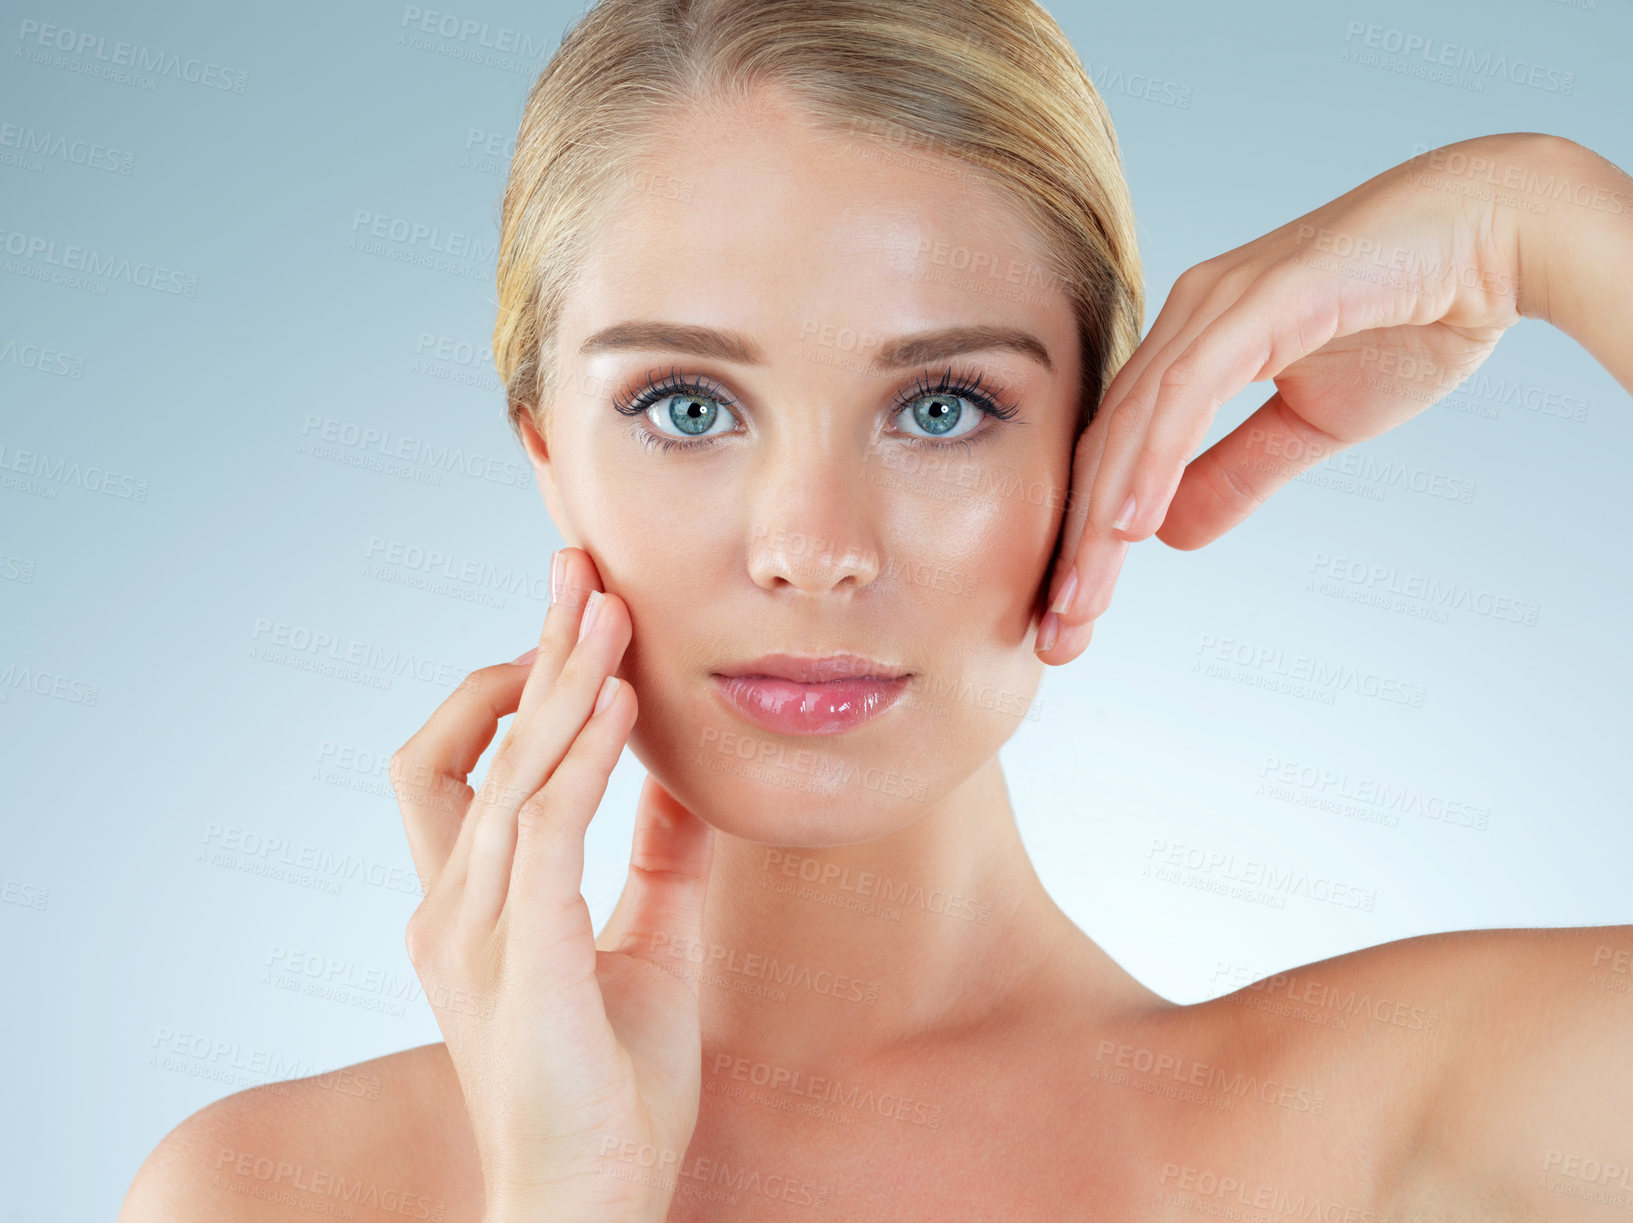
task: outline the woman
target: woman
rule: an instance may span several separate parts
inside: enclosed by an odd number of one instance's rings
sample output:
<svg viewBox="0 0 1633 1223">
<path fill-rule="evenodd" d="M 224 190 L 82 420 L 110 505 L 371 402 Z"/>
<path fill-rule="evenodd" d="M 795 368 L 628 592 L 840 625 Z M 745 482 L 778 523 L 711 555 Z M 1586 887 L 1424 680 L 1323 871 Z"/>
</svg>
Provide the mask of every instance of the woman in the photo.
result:
<svg viewBox="0 0 1633 1223">
<path fill-rule="evenodd" d="M 1303 467 L 1414 415 L 1469 374 L 1521 316 L 1548 318 L 1633 388 L 1625 289 L 1633 272 L 1633 180 L 1577 144 L 1533 133 L 1483 137 L 1428 154 L 1182 276 L 1146 339 L 1134 226 L 1111 123 L 1064 35 L 1030 0 L 603 1 L 573 29 L 530 95 L 505 196 L 495 351 L 516 427 L 564 540 L 537 649 L 472 674 L 396 755 L 392 773 L 426 896 L 407 927 L 408 948 L 446 1040 L 351 1068 L 380 1090 L 356 1095 L 310 1080 L 238 1093 L 187 1119 L 151 1156 L 126 1199 L 125 1220 L 273 1218 L 354 1208 L 449 1220 L 1018 1219 L 1593 1217 L 1633 1159 L 1633 1003 L 1595 980 L 1626 973 L 1633 928 L 1479 931 L 1402 940 L 1300 969 L 1298 999 L 1398 998 L 1407 1022 L 1291 1023 L 1242 992 L 1191 1007 L 1167 1003 L 1124 972 L 1050 901 L 1021 846 L 997 756 L 1051 665 L 1081 654 L 1131 540 L 1195 547 L 1217 536 Z M 580 893 L 584 831 L 626 742 L 648 769 L 624 894 L 598 935 Z M 1266 377 L 1278 390 L 1244 425 L 1187 466 L 1219 402 Z M 1544 212 L 1481 202 L 1462 190 L 1473 165 L 1549 202 Z M 515 715 L 478 793 L 464 782 L 508 714 Z"/>
</svg>

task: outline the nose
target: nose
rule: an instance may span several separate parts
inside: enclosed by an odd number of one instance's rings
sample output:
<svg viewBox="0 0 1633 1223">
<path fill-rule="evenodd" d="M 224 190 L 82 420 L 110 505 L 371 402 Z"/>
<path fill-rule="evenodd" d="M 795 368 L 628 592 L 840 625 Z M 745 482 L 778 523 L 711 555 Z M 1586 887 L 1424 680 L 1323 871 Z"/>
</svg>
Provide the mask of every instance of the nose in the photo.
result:
<svg viewBox="0 0 1633 1223">
<path fill-rule="evenodd" d="M 793 588 L 806 593 L 865 589 L 875 581 L 882 569 L 879 508 L 864 477 L 864 453 L 845 445 L 818 445 L 807 435 L 800 439 L 786 438 L 758 469 L 750 497 L 748 563 L 751 577 L 761 588 L 774 591 Z"/>
</svg>

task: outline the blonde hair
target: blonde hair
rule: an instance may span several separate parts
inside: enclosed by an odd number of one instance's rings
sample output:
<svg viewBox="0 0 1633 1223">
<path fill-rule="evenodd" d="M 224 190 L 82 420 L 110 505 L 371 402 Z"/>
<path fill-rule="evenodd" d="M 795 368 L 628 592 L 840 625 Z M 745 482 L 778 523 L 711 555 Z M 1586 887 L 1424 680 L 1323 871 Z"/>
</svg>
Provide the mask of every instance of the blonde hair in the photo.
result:
<svg viewBox="0 0 1633 1223">
<path fill-rule="evenodd" d="M 870 139 L 906 133 L 941 165 L 949 158 L 1000 189 L 1036 227 L 1050 258 L 1049 275 L 1070 300 L 1079 324 L 1082 378 L 1079 427 L 1087 426 L 1109 380 L 1138 344 L 1143 318 L 1143 285 L 1133 214 L 1111 117 L 1065 34 L 1035 0 L 598 0 L 570 28 L 529 92 L 503 199 L 493 353 L 515 431 L 523 413 L 543 432 L 554 393 L 553 353 L 561 309 L 599 219 L 669 115 L 704 104 L 744 99 L 761 83 L 786 89 L 816 126 Z"/>
</svg>

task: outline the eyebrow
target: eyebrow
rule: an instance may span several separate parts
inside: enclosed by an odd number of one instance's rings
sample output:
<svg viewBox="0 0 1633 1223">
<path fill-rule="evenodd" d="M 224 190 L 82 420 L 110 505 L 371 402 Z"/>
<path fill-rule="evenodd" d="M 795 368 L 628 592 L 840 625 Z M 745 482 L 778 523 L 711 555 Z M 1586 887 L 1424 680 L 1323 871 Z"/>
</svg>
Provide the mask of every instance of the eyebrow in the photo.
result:
<svg viewBox="0 0 1633 1223">
<path fill-rule="evenodd" d="M 580 354 L 629 349 L 675 351 L 747 365 L 765 364 L 764 353 L 753 340 L 739 333 L 702 326 L 656 321 L 627 321 L 594 332 L 579 348 Z M 1053 373 L 1054 366 L 1046 346 L 1032 334 L 1017 328 L 986 326 L 958 326 L 898 337 L 880 343 L 871 362 L 872 371 L 880 373 L 933 362 L 961 353 L 996 349 L 1020 352 Z"/>
</svg>

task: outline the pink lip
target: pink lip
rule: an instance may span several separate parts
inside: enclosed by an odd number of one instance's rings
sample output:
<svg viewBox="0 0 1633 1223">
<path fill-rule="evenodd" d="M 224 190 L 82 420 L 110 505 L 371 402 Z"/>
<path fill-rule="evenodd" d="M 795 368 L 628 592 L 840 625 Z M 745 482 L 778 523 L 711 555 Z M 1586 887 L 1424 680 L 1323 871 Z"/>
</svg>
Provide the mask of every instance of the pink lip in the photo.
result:
<svg viewBox="0 0 1633 1223">
<path fill-rule="evenodd" d="M 896 702 L 911 676 L 899 668 L 857 655 L 843 654 L 815 658 L 773 654 L 711 675 L 711 681 L 725 701 L 744 718 L 770 732 L 797 735 L 841 734 L 881 714 Z"/>
</svg>

